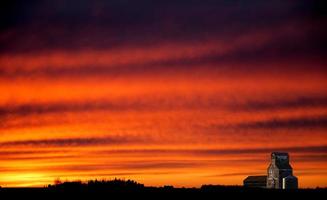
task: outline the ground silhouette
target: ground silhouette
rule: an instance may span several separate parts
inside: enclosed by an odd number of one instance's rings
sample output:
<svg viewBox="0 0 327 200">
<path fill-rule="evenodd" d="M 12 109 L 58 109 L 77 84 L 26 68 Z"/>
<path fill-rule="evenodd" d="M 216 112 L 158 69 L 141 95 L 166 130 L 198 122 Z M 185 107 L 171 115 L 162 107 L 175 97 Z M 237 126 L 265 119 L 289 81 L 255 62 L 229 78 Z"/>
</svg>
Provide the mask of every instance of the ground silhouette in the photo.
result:
<svg viewBox="0 0 327 200">
<path fill-rule="evenodd" d="M 206 185 L 203 185 L 199 188 L 177 188 L 167 185 L 168 186 L 157 187 L 145 186 L 132 180 L 112 179 L 114 180 L 91 180 L 87 182 L 75 181 L 70 181 L 62 182 L 56 179 L 55 183 L 45 187 L 35 188 L 0 188 L 0 199 L 3 197 L 13 198 L 17 197 L 49 199 L 54 198 L 81 199 L 85 198 L 94 199 L 98 197 L 102 199 L 123 198 L 133 199 L 138 198 L 147 198 L 156 199 L 167 198 L 171 199 L 178 198 L 186 199 L 190 198 L 205 199 L 223 199 L 223 197 L 234 198 L 268 199 L 286 198 L 309 198 L 326 196 L 327 192 L 327 188 L 306 189 L 284 190 L 257 188 L 248 188 L 241 186 Z"/>
</svg>

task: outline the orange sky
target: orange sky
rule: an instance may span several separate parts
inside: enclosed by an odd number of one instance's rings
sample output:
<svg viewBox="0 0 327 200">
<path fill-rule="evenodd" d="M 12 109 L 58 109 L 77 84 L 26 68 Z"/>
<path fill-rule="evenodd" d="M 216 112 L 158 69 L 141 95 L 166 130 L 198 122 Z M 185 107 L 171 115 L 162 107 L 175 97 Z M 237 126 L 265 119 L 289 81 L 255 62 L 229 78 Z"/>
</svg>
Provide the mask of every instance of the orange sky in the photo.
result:
<svg viewBox="0 0 327 200">
<path fill-rule="evenodd" d="M 230 35 L 212 30 L 210 34 L 190 40 L 182 40 L 155 38 L 152 44 L 145 44 L 125 42 L 121 45 L 91 46 L 79 44 L 93 34 L 77 34 L 73 49 L 56 42 L 42 46 L 42 39 L 46 43 L 50 30 L 55 34 L 75 32 L 59 26 L 48 28 L 36 40 L 33 30 L 43 23 L 32 21 L 28 28 L 26 41 L 16 44 L 21 38 L 16 36 L 25 25 L 8 28 L 0 33 L 0 44 L 7 44 L 0 51 L 0 185 L 5 187 L 16 186 L 44 186 L 59 178 L 63 180 L 77 180 L 121 178 L 132 179 L 148 185 L 200 186 L 204 184 L 240 184 L 247 175 L 266 174 L 271 151 L 289 151 L 294 172 L 299 179 L 299 187 L 327 187 L 327 95 L 327 79 L 326 64 L 319 51 L 308 45 L 299 50 L 281 50 L 277 43 L 281 45 L 292 38 L 294 43 L 282 47 L 286 49 L 303 41 L 311 45 L 310 34 L 318 29 L 308 20 L 298 21 L 290 17 L 282 23 L 275 23 L 273 27 L 265 26 Z M 88 25 L 100 28 L 91 21 Z M 163 24 L 171 22 L 164 17 Z M 92 41 L 102 40 L 95 37 Z"/>
</svg>

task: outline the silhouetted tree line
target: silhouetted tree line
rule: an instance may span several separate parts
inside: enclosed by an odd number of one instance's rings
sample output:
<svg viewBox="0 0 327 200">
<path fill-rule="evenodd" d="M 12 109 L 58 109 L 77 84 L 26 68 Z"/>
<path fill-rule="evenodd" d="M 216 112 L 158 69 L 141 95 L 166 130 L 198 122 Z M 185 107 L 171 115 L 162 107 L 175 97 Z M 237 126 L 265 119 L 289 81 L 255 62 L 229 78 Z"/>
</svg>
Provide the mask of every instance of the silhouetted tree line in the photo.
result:
<svg viewBox="0 0 327 200">
<path fill-rule="evenodd" d="M 116 179 L 116 178 L 112 180 L 89 180 L 88 182 L 84 183 L 80 181 L 70 181 L 62 182 L 59 180 L 55 180 L 55 181 L 54 185 L 48 185 L 48 188 L 63 189 L 74 189 L 72 190 L 81 189 L 93 189 L 100 190 L 98 189 L 119 190 L 140 190 L 144 188 L 144 185 L 136 182 L 137 181 L 130 180 Z"/>
<path fill-rule="evenodd" d="M 14 199 L 20 197 L 19 199 L 25 199 L 30 196 L 32 200 L 38 197 L 41 199 L 93 199 L 107 197 L 111 199 L 122 199 L 126 198 L 133 199 L 175 199 L 214 199 L 217 197 L 222 200 L 225 195 L 228 199 L 238 197 L 243 199 L 256 197 L 259 199 L 267 199 L 267 197 L 271 197 L 271 199 L 284 198 L 288 198 L 292 199 L 297 198 L 308 198 L 326 196 L 327 194 L 327 188 L 305 189 L 287 190 L 283 190 L 259 188 L 250 188 L 239 186 L 211 185 L 204 185 L 199 188 L 175 188 L 172 186 L 168 185 L 161 187 L 145 187 L 144 185 L 132 180 L 112 179 L 114 180 L 91 180 L 87 182 L 77 181 L 69 181 L 63 182 L 58 179 L 53 184 L 46 187 L 32 188 L 0 188 L 0 198 L 8 196 L 8 199 Z"/>
</svg>

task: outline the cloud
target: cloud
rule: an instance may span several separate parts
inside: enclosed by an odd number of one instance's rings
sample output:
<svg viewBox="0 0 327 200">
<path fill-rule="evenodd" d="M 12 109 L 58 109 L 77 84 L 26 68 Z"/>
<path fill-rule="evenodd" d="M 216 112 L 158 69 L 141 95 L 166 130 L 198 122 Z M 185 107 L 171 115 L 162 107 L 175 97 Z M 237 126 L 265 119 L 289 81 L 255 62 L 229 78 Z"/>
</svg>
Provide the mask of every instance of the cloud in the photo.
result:
<svg viewBox="0 0 327 200">
<path fill-rule="evenodd" d="M 213 71 L 225 65 L 232 63 L 238 63 L 236 69 L 246 71 L 265 69 L 286 69 L 279 63 L 292 61 L 296 64 L 286 67 L 299 70 L 303 61 L 307 61 L 306 70 L 319 70 L 325 73 L 323 52 L 326 48 L 320 44 L 324 38 L 318 21 L 314 21 L 310 18 L 314 3 L 266 3 L 252 2 L 249 6 L 241 3 L 213 2 L 188 2 L 179 3 L 169 2 L 136 3 L 135 7 L 124 7 L 125 3 L 77 3 L 81 7 L 70 6 L 62 2 L 54 5 L 50 2 L 32 3 L 27 6 L 12 5 L 13 8 L 25 10 L 16 14 L 5 13 L 14 23 L 10 24 L 7 31 L 0 32 L 0 44 L 3 52 L 0 57 L 0 78 L 41 77 L 45 78 L 106 76 L 111 77 L 147 74 L 160 74 L 170 71 L 176 72 L 180 71 L 185 72 L 190 69 L 199 70 L 205 65 L 212 65 L 209 69 Z M 145 37 L 138 42 L 131 42 L 136 35 Z M 167 33 L 155 39 L 151 39 L 154 32 L 158 34 Z M 200 37 L 194 32 L 198 32 L 206 36 Z M 44 27 L 50 20 L 53 25 Z M 275 66 L 266 65 L 275 61 Z M 151 32 L 147 27 L 156 29 Z M 254 13 L 247 13 L 254 8 Z M 303 9 L 307 15 L 302 16 Z M 286 20 L 282 20 L 281 16 L 285 16 Z M 109 42 L 106 40 L 120 40 Z M 272 21 L 266 24 L 265 20 Z M 274 9 L 278 9 L 278 15 Z M 26 49 L 20 52 L 20 48 Z M 272 17 L 266 17 L 262 20 L 265 15 Z M 250 63 L 246 66 L 241 64 Z"/>
<path fill-rule="evenodd" d="M 287 109 L 299 108 L 320 107 L 326 107 L 327 105 L 327 97 L 325 96 L 297 96 L 299 97 L 288 98 L 265 100 L 263 101 L 258 99 L 258 100 L 247 101 L 243 104 L 238 104 L 229 106 L 233 109 L 237 110 L 254 111 L 274 110 Z"/>
<path fill-rule="evenodd" d="M 244 72 L 248 70 L 253 71 L 265 69 L 276 70 L 275 68 L 286 69 L 280 66 L 280 62 L 285 62 L 285 57 L 290 62 L 297 64 L 296 69 L 303 68 L 308 71 L 313 69 L 325 72 L 323 59 L 318 58 L 320 49 L 309 45 L 300 48 L 297 44 L 303 44 L 302 40 L 307 37 L 303 32 L 292 29 L 290 24 L 284 24 L 274 28 L 277 33 L 272 33 L 270 29 L 265 30 L 250 31 L 231 39 L 225 40 L 221 38 L 207 38 L 203 40 L 187 42 L 161 42 L 151 46 L 125 47 L 114 49 L 92 50 L 78 50 L 72 51 L 63 49 L 55 51 L 45 51 L 37 53 L 7 54 L 0 55 L 0 78 L 44 77 L 48 78 L 61 77 L 84 77 L 103 76 L 107 77 L 128 76 L 138 76 L 146 74 L 151 74 L 166 73 L 171 71 L 176 72 L 186 72 L 189 70 L 201 71 L 205 65 L 208 71 L 215 71 L 218 69 L 226 69 L 225 65 L 230 65 L 228 71 L 240 70 Z M 276 45 L 276 41 L 283 43 L 282 41 L 290 41 L 289 37 L 295 40 L 290 49 Z M 297 66 L 304 61 L 308 62 L 311 64 Z M 294 55 L 294 49 L 302 51 Z M 272 66 L 265 64 L 268 62 L 276 64 Z M 288 68 L 295 67 L 291 64 Z M 244 63 L 249 63 L 245 67 Z"/>
<path fill-rule="evenodd" d="M 325 96 L 303 96 L 286 98 L 270 99 L 267 100 L 260 97 L 240 97 L 236 99 L 229 97 L 222 97 L 222 94 L 210 94 L 199 93 L 184 95 L 180 94 L 162 95 L 158 92 L 157 96 L 147 95 L 121 98 L 88 100 L 45 102 L 22 103 L 22 104 L 10 103 L 0 106 L 0 129 L 8 131 L 18 129 L 50 127 L 57 125 L 66 126 L 81 123 L 86 124 L 87 122 L 78 116 L 82 113 L 87 113 L 95 116 L 100 113 L 105 113 L 118 116 L 136 112 L 139 116 L 154 112 L 169 112 L 172 110 L 181 112 L 198 111 L 205 111 L 209 110 L 215 113 L 223 112 L 232 113 L 235 115 L 244 115 L 244 121 L 234 120 L 223 117 L 219 120 L 209 122 L 207 117 L 203 116 L 196 121 L 192 122 L 193 131 L 211 132 L 215 130 L 224 131 L 236 130 L 240 131 L 249 130 L 267 130 L 290 129 L 326 129 L 326 117 L 323 112 L 312 115 L 308 115 L 306 111 L 326 108 L 327 101 Z M 297 115 L 296 113 L 286 118 L 277 118 L 275 113 L 282 112 L 288 112 L 292 113 L 296 110 L 305 111 L 305 115 Z M 267 115 L 266 119 L 251 119 L 259 113 Z M 177 126 L 184 130 L 185 126 Z M 89 120 L 97 120 L 94 118 L 89 118 Z M 114 122 L 120 123 L 118 120 Z"/>
<path fill-rule="evenodd" d="M 75 113 L 91 111 L 106 111 L 110 112 L 123 111 L 139 111 L 160 109 L 161 110 L 169 109 L 172 107 L 176 107 L 183 106 L 183 103 L 175 103 L 172 101 L 176 97 L 160 98 L 153 97 L 149 96 L 143 96 L 142 100 L 140 97 L 126 99 L 128 98 L 109 100 L 80 101 L 62 101 L 50 103 L 38 103 L 16 104 L 9 104 L 0 106 L 0 117 L 4 118 L 29 116 L 32 115 L 43 115 L 57 113 L 64 113 L 68 112 Z M 192 107 L 196 102 L 191 100 L 184 103 L 186 107 Z M 40 125 L 40 122 L 30 122 L 32 123 L 25 122 L 27 126 Z M 181 101 L 184 98 L 180 97 Z M 3 124 L 4 126 L 7 124 Z"/>
<path fill-rule="evenodd" d="M 327 146 L 306 146 L 302 147 L 286 147 L 266 148 L 238 149 L 217 150 L 205 150 L 199 151 L 200 155 L 202 153 L 208 155 L 216 155 L 241 154 L 257 154 L 268 153 L 268 154 L 275 151 L 283 151 L 295 153 L 326 153 L 327 151 Z"/>
<path fill-rule="evenodd" d="M 43 147 L 55 147 L 76 146 L 92 146 L 107 145 L 128 144 L 135 143 L 140 141 L 140 138 L 136 138 L 131 136 L 123 136 L 125 137 L 119 136 L 113 136 L 111 137 L 105 137 L 99 138 L 101 137 L 87 138 L 76 138 L 50 139 L 32 140 L 10 141 L 2 142 L 0 143 L 0 147 L 24 146 Z"/>
<path fill-rule="evenodd" d="M 52 160 L 58 160 L 69 159 L 74 160 L 72 159 L 76 159 L 80 158 L 78 156 L 68 155 L 54 155 L 48 156 L 42 155 L 38 155 L 36 156 L 1 156 L 1 159 L 8 162 L 13 161 L 41 161 L 48 162 Z"/>
<path fill-rule="evenodd" d="M 268 154 L 275 151 L 283 151 L 295 153 L 309 153 L 316 154 L 327 153 L 327 148 L 326 144 L 321 146 L 290 146 L 271 148 L 247 148 L 231 149 L 233 148 L 225 149 L 208 149 L 204 148 L 200 149 L 146 149 L 130 149 L 110 150 L 100 151 L 96 153 L 103 154 L 123 154 L 138 155 L 136 154 L 143 155 L 154 155 L 152 154 L 161 155 L 181 155 L 204 156 L 212 156 L 231 155 L 254 154 Z"/>
<path fill-rule="evenodd" d="M 234 126 L 235 128 L 248 129 L 304 129 L 302 128 L 308 129 L 323 128 L 323 129 L 327 128 L 327 116 L 315 116 L 313 117 L 289 118 L 285 119 L 277 119 L 279 118 L 262 121 L 259 121 L 243 123 L 238 124 Z"/>
<path fill-rule="evenodd" d="M 115 106 L 109 102 L 104 103 L 90 102 L 84 102 L 80 103 L 74 102 L 69 103 L 63 102 L 57 102 L 59 103 L 45 104 L 26 104 L 20 105 L 4 106 L 0 108 L 0 116 L 16 115 L 20 115 L 25 116 L 23 115 L 44 114 L 52 113 L 73 112 L 78 112 L 92 110 L 97 110 L 110 109 L 114 110 L 118 106 Z"/>
<path fill-rule="evenodd" d="M 321 155 L 320 152 L 317 156 L 317 154 L 307 155 L 301 155 L 295 156 L 291 159 L 295 162 L 306 162 L 310 163 L 315 162 L 327 162 L 326 150 L 325 152 L 321 152 Z"/>
<path fill-rule="evenodd" d="M 57 151 L 51 150 L 44 150 L 40 151 L 36 150 L 23 151 L 19 150 L 11 150 L 7 151 L 2 151 L 0 152 L 0 156 L 15 156 L 28 155 L 43 154 L 60 153 L 66 152 L 67 154 L 67 151 L 61 151 L 55 150 Z"/>
<path fill-rule="evenodd" d="M 6 4 L 0 12 L 3 19 L 1 32 L 4 36 L 0 43 L 1 51 L 40 51 L 50 49 L 76 49 L 83 48 L 94 49 L 113 47 L 126 44 L 155 43 L 162 40 L 167 41 L 194 40 L 214 35 L 226 37 L 247 31 L 261 28 L 267 26 L 273 26 L 289 19 L 300 22 L 316 19 L 320 19 L 324 16 L 318 15 L 319 4 L 315 2 L 302 1 L 292 2 L 270 2 L 252 1 L 248 3 L 224 1 L 206 1 L 202 2 L 194 1 L 154 1 L 143 0 L 138 2 L 124 1 L 102 1 L 98 2 L 76 1 L 58 1 L 54 3 L 50 1 L 35 1 L 28 4 L 15 2 Z M 20 36 L 24 32 L 24 37 Z"/>
<path fill-rule="evenodd" d="M 11 115 L 21 116 L 39 114 L 92 111 L 103 110 L 107 111 L 146 110 L 150 110 L 157 109 L 162 110 L 174 108 L 186 108 L 190 109 L 203 108 L 211 108 L 227 110 L 235 112 L 241 112 L 245 111 L 250 112 L 269 111 L 301 108 L 306 109 L 312 107 L 327 107 L 327 97 L 323 96 L 310 96 L 286 97 L 277 99 L 265 100 L 260 100 L 261 97 L 240 99 L 229 98 L 221 99 L 221 95 L 208 93 L 199 94 L 195 93 L 187 96 L 173 94 L 169 96 L 164 96 L 142 95 L 142 98 L 137 96 L 136 97 L 122 98 L 109 100 L 101 99 L 90 101 L 62 101 L 47 103 L 8 104 L 0 106 L 0 117 L 5 117 Z M 258 126 L 262 125 L 262 127 L 272 125 L 275 123 L 278 126 L 283 126 L 281 119 L 278 119 L 265 122 L 257 122 Z M 319 126 L 319 120 L 323 122 L 324 118 L 322 117 L 321 119 L 303 119 L 303 126 L 307 126 L 314 125 L 316 120 Z M 298 124 L 300 127 L 301 119 L 290 119 L 289 122 L 290 126 Z M 240 128 L 248 126 L 240 124 Z M 248 124 L 249 127 L 256 125 Z"/>
</svg>

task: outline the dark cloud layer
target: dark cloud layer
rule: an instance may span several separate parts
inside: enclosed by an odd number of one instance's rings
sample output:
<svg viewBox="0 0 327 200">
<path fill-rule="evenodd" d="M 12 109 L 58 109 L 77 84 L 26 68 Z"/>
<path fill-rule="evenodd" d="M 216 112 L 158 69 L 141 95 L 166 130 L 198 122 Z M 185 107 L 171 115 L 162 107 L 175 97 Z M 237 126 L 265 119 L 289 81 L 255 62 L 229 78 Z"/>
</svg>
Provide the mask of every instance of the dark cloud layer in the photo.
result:
<svg viewBox="0 0 327 200">
<path fill-rule="evenodd" d="M 97 154 L 127 154 L 131 155 L 136 154 L 140 154 L 144 155 L 149 154 L 156 154 L 161 155 L 166 154 L 170 155 L 175 154 L 204 155 L 210 155 L 214 156 L 225 155 L 253 154 L 265 154 L 276 151 L 283 151 L 295 153 L 327 153 L 327 146 L 324 145 L 320 146 L 302 146 L 287 147 L 265 148 L 254 148 L 232 149 L 172 149 L 168 150 L 160 149 L 128 149 L 112 150 L 108 150 L 97 152 Z M 46 147 L 51 147 L 76 146 L 95 146 L 99 145 L 134 144 L 138 144 L 151 141 L 151 138 L 142 138 L 130 136 L 113 136 L 111 137 L 78 138 L 50 139 L 31 140 L 9 141 L 0 143 L 0 147 L 23 146 Z M 17 152 L 6 152 L 2 155 L 21 155 L 21 153 Z M 36 153 L 49 153 L 49 151 L 36 151 Z M 27 154 L 35 154 L 35 152 L 28 152 Z M 52 151 L 57 153 L 61 151 Z"/>
<path fill-rule="evenodd" d="M 22 128 L 47 126 L 53 124 L 64 124 L 71 123 L 71 121 L 63 119 L 48 121 L 29 121 L 30 117 L 38 115 L 40 117 L 50 114 L 62 114 L 69 113 L 78 114 L 84 112 L 91 112 L 104 111 L 111 114 L 128 111 L 133 111 L 142 112 L 155 111 L 186 110 L 203 110 L 212 109 L 226 111 L 231 111 L 235 113 L 240 113 L 244 112 L 253 113 L 257 113 L 270 111 L 273 112 L 281 110 L 300 109 L 304 110 L 314 108 L 326 108 L 327 104 L 326 97 L 322 96 L 302 96 L 295 98 L 288 98 L 273 100 L 267 100 L 238 102 L 237 100 L 231 100 L 227 102 L 220 101 L 220 96 L 214 96 L 202 97 L 186 98 L 182 96 L 158 97 L 157 98 L 145 96 L 141 99 L 137 98 L 95 101 L 44 103 L 18 104 L 6 105 L 0 106 L 0 129 Z M 259 120 L 248 122 L 237 122 L 230 124 L 214 124 L 194 127 L 205 129 L 235 130 L 268 130 L 291 129 L 295 130 L 300 129 L 327 129 L 327 116 L 323 115 L 315 115 L 298 117 L 278 118 L 272 116 L 265 120 Z M 16 122 L 19 118 L 19 123 Z"/>
<path fill-rule="evenodd" d="M 279 110 L 296 108 L 325 107 L 327 106 L 327 98 L 324 96 L 301 96 L 293 98 L 287 98 L 272 100 L 249 100 L 244 103 L 232 99 L 227 103 L 221 101 L 219 96 L 212 95 L 210 96 L 197 96 L 193 98 L 188 98 L 176 95 L 178 96 L 162 97 L 143 96 L 142 99 L 136 98 L 108 100 L 69 102 L 40 103 L 20 104 L 9 104 L 0 106 L 0 117 L 15 116 L 25 116 L 37 114 L 44 114 L 68 112 L 74 112 L 95 111 L 99 110 L 112 111 L 137 110 L 156 110 L 176 108 L 219 108 L 226 109 L 237 112 L 240 111 L 247 111 L 254 112 L 270 110 Z M 302 120 L 304 126 L 312 124 L 322 122 L 324 121 L 324 117 L 311 120 L 309 119 L 298 119 L 290 120 L 288 123 L 296 125 L 300 125 Z M 259 123 L 257 126 L 268 126 L 275 124 L 283 127 L 283 120 L 276 119 L 271 121 Z M 255 127 L 255 124 L 245 124 L 239 126 L 248 127 Z"/>
<path fill-rule="evenodd" d="M 274 129 L 272 130 L 279 129 L 301 129 L 305 128 L 306 129 L 310 129 L 323 128 L 323 129 L 327 128 L 327 116 L 315 116 L 311 117 L 292 118 L 282 119 L 272 119 L 264 121 L 259 121 L 246 123 L 242 123 L 235 126 L 238 128 L 247 129 Z"/>
<path fill-rule="evenodd" d="M 206 154 L 211 154 L 215 155 L 224 154 L 249 154 L 264 153 L 268 153 L 276 151 L 298 153 L 326 153 L 327 151 L 327 146 L 306 146 L 304 147 L 293 147 L 265 148 L 242 149 L 222 150 L 214 150 L 202 151 Z"/>
<path fill-rule="evenodd" d="M 243 47 L 244 49 L 239 49 L 221 54 L 213 52 L 192 58 L 186 56 L 181 58 L 167 58 L 156 61 L 140 62 L 133 62 L 126 64 L 117 64 L 99 65 L 95 64 L 87 65 L 81 65 L 78 67 L 56 67 L 52 66 L 39 68 L 32 70 L 27 70 L 22 66 L 14 71 L 12 67 L 6 67 L 0 68 L 0 78 L 45 78 L 50 79 L 68 77 L 74 78 L 95 77 L 115 78 L 122 77 L 155 76 L 174 73 L 179 74 L 190 74 L 196 72 L 206 72 L 210 71 L 212 75 L 217 74 L 222 71 L 251 73 L 257 71 L 260 64 L 261 71 L 265 69 L 273 71 L 282 68 L 281 63 L 289 64 L 286 72 L 294 70 L 302 70 L 312 72 L 317 71 L 322 73 L 326 73 L 324 57 L 317 51 L 308 52 L 305 50 L 297 55 L 292 55 L 296 51 L 284 49 L 264 48 Z M 298 46 L 291 47 L 299 50 Z M 271 43 L 276 43 L 274 39 Z"/>
<path fill-rule="evenodd" d="M 327 151 L 327 146 L 307 146 L 303 147 L 290 147 L 268 148 L 261 148 L 229 149 L 211 149 L 205 150 L 207 149 L 189 150 L 142 150 L 138 152 L 138 150 L 131 150 L 130 153 L 134 152 L 142 153 L 144 152 L 153 153 L 178 153 L 183 153 L 197 155 L 210 155 L 214 156 L 223 155 L 229 155 L 250 154 L 259 154 L 268 153 L 276 151 L 283 151 L 295 153 L 326 153 Z"/>
<path fill-rule="evenodd" d="M 74 138 L 54 139 L 32 140 L 12 141 L 4 142 L 0 143 L 0 147 L 13 146 L 45 146 L 43 147 L 56 146 L 60 147 L 63 146 L 91 146 L 102 145 L 127 144 L 132 142 L 140 141 L 136 138 L 126 137 L 112 136 L 114 137 L 96 138 Z"/>
<path fill-rule="evenodd" d="M 74 102 L 68 103 L 70 102 L 57 102 L 59 103 L 45 104 L 24 104 L 9 106 L 4 106 L 0 108 L 0 116 L 4 117 L 12 115 L 21 116 L 23 116 L 37 114 L 59 113 L 64 112 L 78 112 L 94 110 L 113 110 L 117 109 L 118 106 L 114 106 L 112 103 L 108 102 L 84 102 L 80 103 Z"/>
<path fill-rule="evenodd" d="M 260 101 L 261 100 L 255 101 L 248 101 L 242 105 L 237 106 L 236 104 L 234 108 L 236 110 L 258 111 L 263 110 L 275 110 L 282 109 L 299 108 L 320 107 L 326 107 L 327 105 L 327 97 L 323 96 L 299 96 L 295 98 L 285 99 L 276 100 Z"/>
<path fill-rule="evenodd" d="M 249 2 L 220 0 L 220 1 L 207 0 L 203 1 L 152 1 L 148 0 L 134 1 L 123 0 L 125 1 L 98 1 L 90 3 L 89 1 L 31 1 L 27 2 L 21 1 L 11 1 L 3 5 L 1 17 L 2 18 L 0 44 L 2 52 L 13 52 L 36 51 L 52 49 L 64 49 L 91 48 L 95 49 L 108 48 L 124 45 L 144 45 L 167 41 L 192 41 L 214 36 L 223 39 L 232 38 L 239 34 L 247 31 L 260 29 L 264 27 L 273 27 L 286 21 L 294 21 L 299 24 L 298 31 L 307 23 L 314 27 L 313 31 L 307 32 L 307 39 L 302 39 L 300 43 L 294 39 L 290 38 L 291 50 L 303 51 L 307 50 L 314 51 L 323 47 L 318 42 L 324 38 L 321 30 L 316 30 L 319 26 L 319 22 L 323 21 L 326 17 L 323 12 L 322 1 L 273 1 L 265 2 L 257 0 Z M 283 49 L 284 40 L 274 46 L 278 49 Z M 304 48 L 296 48 L 299 44 Z"/>
<path fill-rule="evenodd" d="M 12 1 L 3 5 L 1 15 L 2 19 L 0 33 L 0 52 L 5 55 L 11 55 L 20 54 L 32 57 L 44 52 L 60 52 L 64 54 L 78 50 L 114 50 L 124 48 L 128 49 L 132 47 L 138 49 L 168 44 L 190 44 L 208 41 L 223 41 L 228 44 L 240 40 L 246 36 L 253 36 L 252 41 L 239 46 L 231 51 L 220 53 L 213 51 L 195 57 L 165 58 L 155 61 L 133 62 L 121 65 L 117 64 L 98 65 L 87 63 L 80 66 L 45 66 L 32 70 L 20 66 L 16 69 L 12 66 L 0 66 L 0 78 L 40 78 L 77 77 L 81 78 L 99 76 L 110 78 L 147 75 L 153 76 L 178 72 L 184 74 L 207 70 L 214 74 L 217 70 L 226 69 L 232 71 L 256 72 L 256 70 L 272 70 L 278 68 L 285 69 L 284 65 L 288 63 L 285 73 L 292 71 L 306 71 L 326 73 L 326 60 L 325 56 L 326 48 L 326 31 L 323 25 L 327 20 L 321 1 L 283 1 L 263 2 L 258 0 L 249 2 L 237 1 L 214 1 L 210 0 L 202 1 L 150 1 L 146 0 L 136 1 L 98 1 L 90 3 L 89 1 L 63 1 Z M 256 43 L 266 36 L 271 35 L 271 39 L 261 44 Z M 266 63 L 274 63 L 273 66 Z"/>
</svg>

